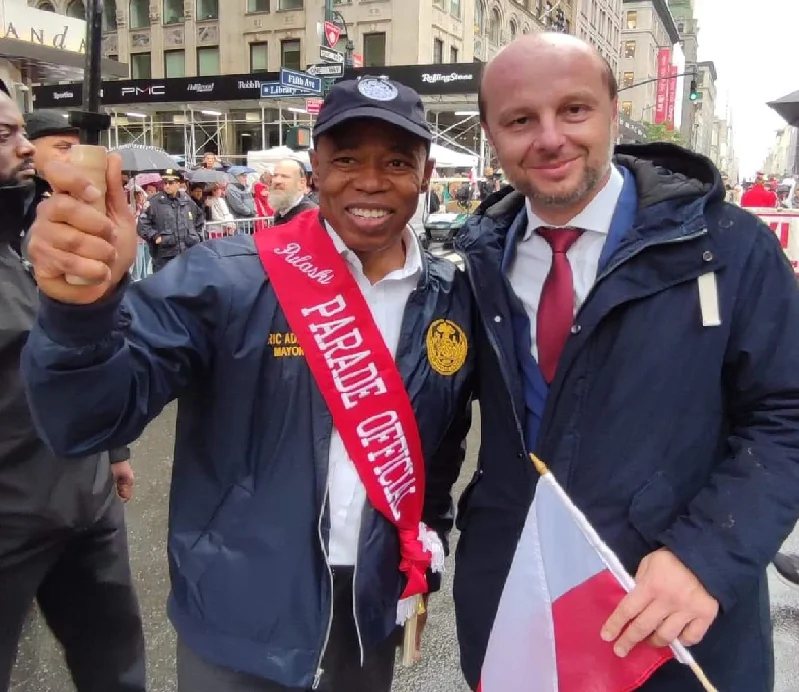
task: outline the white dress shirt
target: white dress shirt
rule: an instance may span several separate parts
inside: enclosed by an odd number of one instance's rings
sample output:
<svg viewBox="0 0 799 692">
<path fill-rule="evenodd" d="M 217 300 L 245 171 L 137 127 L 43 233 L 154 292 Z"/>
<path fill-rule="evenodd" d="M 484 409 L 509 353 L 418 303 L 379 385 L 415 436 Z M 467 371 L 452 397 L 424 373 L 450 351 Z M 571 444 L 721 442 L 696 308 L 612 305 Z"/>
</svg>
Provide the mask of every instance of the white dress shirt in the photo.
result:
<svg viewBox="0 0 799 692">
<path fill-rule="evenodd" d="M 363 293 L 376 324 L 392 356 L 396 355 L 406 304 L 410 295 L 417 285 L 422 268 L 421 254 L 416 240 L 406 227 L 404 238 L 406 252 L 405 266 L 393 271 L 374 284 L 364 275 L 362 265 L 355 253 L 348 249 L 332 228 L 327 224 L 327 230 Z M 340 435 L 334 426 L 330 441 L 328 482 L 330 514 L 329 563 L 333 566 L 354 565 L 356 560 L 361 517 L 366 499 L 366 492 L 355 467 L 346 451 Z"/>
<path fill-rule="evenodd" d="M 564 227 L 583 229 L 583 233 L 566 253 L 572 269 L 575 295 L 575 315 L 587 297 L 596 279 L 600 258 L 624 183 L 623 175 L 612 164 L 610 179 L 585 209 L 567 223 Z M 550 245 L 535 231 L 540 227 L 551 227 L 535 214 L 528 199 L 526 203 L 528 223 L 527 229 L 521 241 L 517 244 L 516 257 L 508 272 L 508 278 L 515 294 L 521 300 L 529 319 L 531 332 L 532 356 L 538 358 L 536 332 L 537 312 L 543 286 L 552 264 L 552 253 Z"/>
</svg>

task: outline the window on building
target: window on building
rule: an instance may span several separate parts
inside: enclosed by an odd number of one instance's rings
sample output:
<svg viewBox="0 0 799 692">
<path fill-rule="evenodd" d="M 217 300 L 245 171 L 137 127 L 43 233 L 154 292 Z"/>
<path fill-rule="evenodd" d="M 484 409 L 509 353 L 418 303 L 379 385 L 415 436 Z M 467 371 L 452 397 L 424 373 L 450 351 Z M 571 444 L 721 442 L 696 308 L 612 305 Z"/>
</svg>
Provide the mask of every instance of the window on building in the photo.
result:
<svg viewBox="0 0 799 692">
<path fill-rule="evenodd" d="M 372 33 L 364 34 L 363 39 L 363 58 L 365 67 L 386 66 L 386 35 L 383 31 L 379 33 Z"/>
<path fill-rule="evenodd" d="M 131 0 L 128 6 L 130 14 L 130 20 L 128 23 L 131 29 L 143 29 L 150 26 L 150 3 L 146 0 Z"/>
<path fill-rule="evenodd" d="M 162 21 L 165 25 L 185 22 L 184 9 L 184 4 L 183 0 L 164 0 L 163 5 Z"/>
<path fill-rule="evenodd" d="M 299 10 L 303 9 L 303 0 L 279 0 L 279 10 Z"/>
<path fill-rule="evenodd" d="M 634 76 L 634 72 L 623 72 L 622 85 L 624 87 L 628 87 L 633 85 L 635 77 Z"/>
<path fill-rule="evenodd" d="M 444 43 L 441 39 L 435 38 L 433 40 L 433 58 L 432 62 L 435 64 L 439 64 L 443 63 Z"/>
<path fill-rule="evenodd" d="M 269 4 L 269 0 L 248 0 L 247 5 L 247 13 L 268 12 L 270 9 Z"/>
<path fill-rule="evenodd" d="M 461 19 L 461 0 L 450 0 L 450 14 L 455 17 Z"/>
<path fill-rule="evenodd" d="M 181 49 L 179 50 L 170 50 L 164 51 L 164 73 L 166 78 L 183 77 L 185 76 L 185 51 Z"/>
<path fill-rule="evenodd" d="M 629 41 L 625 41 L 623 49 L 624 57 L 627 58 L 634 58 L 636 49 L 636 42 L 633 40 Z"/>
<path fill-rule="evenodd" d="M 633 105 L 631 101 L 626 101 L 621 103 L 621 111 L 626 117 L 631 117 L 632 111 L 632 105 Z"/>
<path fill-rule="evenodd" d="M 626 14 L 626 22 L 628 30 L 633 30 L 637 28 L 637 11 L 628 11 Z"/>
<path fill-rule="evenodd" d="M 83 0 L 72 0 L 67 4 L 66 15 L 70 17 L 85 20 L 86 18 L 86 12 Z"/>
<path fill-rule="evenodd" d="M 219 0 L 197 0 L 196 9 L 196 20 L 211 20 L 219 18 Z"/>
<path fill-rule="evenodd" d="M 289 69 L 300 70 L 301 62 L 301 43 L 299 39 L 293 39 L 291 40 L 285 40 L 281 41 L 281 66 Z"/>
<path fill-rule="evenodd" d="M 268 70 L 268 42 L 255 42 L 250 44 L 249 50 L 250 52 L 250 72 L 263 72 Z"/>
<path fill-rule="evenodd" d="M 509 24 L 509 35 L 511 42 L 515 39 L 518 33 L 518 29 L 517 25 L 515 21 L 511 20 Z"/>
<path fill-rule="evenodd" d="M 220 56 L 219 47 L 215 46 L 213 47 L 202 47 L 197 49 L 197 72 L 198 76 L 211 76 L 220 74 Z"/>
<path fill-rule="evenodd" d="M 102 20 L 103 20 L 103 31 L 108 32 L 112 32 L 117 31 L 117 22 L 116 17 L 117 11 L 116 0 L 107 0 L 104 4 Z"/>
<path fill-rule="evenodd" d="M 132 29 L 137 29 L 149 27 L 149 4 L 148 0 L 130 0 L 129 7 L 129 27 Z"/>
<path fill-rule="evenodd" d="M 151 60 L 151 53 L 147 52 L 142 53 L 135 53 L 130 55 L 131 75 L 131 79 L 149 79 L 152 77 Z"/>
<path fill-rule="evenodd" d="M 458 63 L 459 56 L 459 52 L 457 47 L 453 46 L 451 46 L 450 51 L 450 63 Z"/>
<path fill-rule="evenodd" d="M 55 8 L 53 4 L 50 2 L 43 2 L 38 5 L 38 9 L 43 11 L 54 12 L 55 12 Z"/>
<path fill-rule="evenodd" d="M 483 35 L 485 28 L 484 6 L 482 0 L 475 0 L 474 21 L 474 32 L 478 35 Z"/>
<path fill-rule="evenodd" d="M 493 43 L 498 44 L 500 43 L 501 33 L 501 17 L 498 9 L 493 8 L 490 14 L 488 29 L 489 38 Z"/>
<path fill-rule="evenodd" d="M 447 0 L 433 0 L 433 5 L 439 8 L 440 9 L 445 10 L 446 8 Z"/>
</svg>

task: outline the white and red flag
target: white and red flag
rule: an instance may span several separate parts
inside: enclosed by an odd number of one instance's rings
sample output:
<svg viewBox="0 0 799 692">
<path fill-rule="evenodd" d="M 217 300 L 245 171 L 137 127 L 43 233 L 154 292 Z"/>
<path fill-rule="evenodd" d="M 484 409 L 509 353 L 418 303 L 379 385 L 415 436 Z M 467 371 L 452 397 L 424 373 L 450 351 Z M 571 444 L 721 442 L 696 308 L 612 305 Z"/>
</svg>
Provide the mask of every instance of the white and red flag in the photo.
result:
<svg viewBox="0 0 799 692">
<path fill-rule="evenodd" d="M 603 625 L 634 583 L 610 549 L 601 541 L 586 519 L 569 499 L 550 472 L 536 458 L 537 466 L 543 471 L 509 572 L 491 634 L 483 667 L 479 692 L 629 692 L 639 687 L 664 663 L 675 656 L 670 648 L 656 649 L 645 643 L 639 644 L 623 659 L 615 655 L 612 644 L 602 641 L 600 634 Z M 694 662 L 682 647 L 678 645 L 681 661 Z"/>
</svg>

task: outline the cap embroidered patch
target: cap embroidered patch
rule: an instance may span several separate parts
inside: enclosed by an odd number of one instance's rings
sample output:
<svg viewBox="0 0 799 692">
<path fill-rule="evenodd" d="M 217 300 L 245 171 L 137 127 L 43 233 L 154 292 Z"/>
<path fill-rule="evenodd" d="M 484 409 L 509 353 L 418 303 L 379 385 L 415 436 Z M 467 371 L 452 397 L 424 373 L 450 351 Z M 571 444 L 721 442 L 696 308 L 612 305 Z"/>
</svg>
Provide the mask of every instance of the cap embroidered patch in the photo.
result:
<svg viewBox="0 0 799 692">
<path fill-rule="evenodd" d="M 370 78 L 359 80 L 358 87 L 359 92 L 365 97 L 379 101 L 390 101 L 398 98 L 398 91 L 396 87 L 389 82 L 380 79 Z"/>
</svg>

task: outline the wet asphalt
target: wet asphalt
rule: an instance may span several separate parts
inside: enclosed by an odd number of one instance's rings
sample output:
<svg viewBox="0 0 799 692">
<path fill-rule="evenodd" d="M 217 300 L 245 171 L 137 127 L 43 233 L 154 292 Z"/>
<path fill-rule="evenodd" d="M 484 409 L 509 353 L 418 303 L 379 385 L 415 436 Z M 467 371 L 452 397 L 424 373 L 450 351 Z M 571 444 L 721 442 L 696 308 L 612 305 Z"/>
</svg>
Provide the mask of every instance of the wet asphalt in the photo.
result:
<svg viewBox="0 0 799 692">
<path fill-rule="evenodd" d="M 150 425 L 140 440 L 132 446 L 132 452 L 137 478 L 134 500 L 126 507 L 131 549 L 131 559 L 145 623 L 148 651 L 149 692 L 174 692 L 176 688 L 174 673 L 174 633 L 165 616 L 168 582 L 165 542 L 175 411 L 173 405 Z M 424 657 L 421 663 L 408 670 L 399 667 L 393 692 L 469 692 L 460 675 L 452 602 L 450 597 L 452 572 L 449 568 L 442 592 L 431 601 L 430 619 L 426 633 Z M 33 614 L 21 645 L 12 692 L 69 692 L 73 689 L 57 648 L 38 615 Z M 776 651 L 777 684 L 775 692 L 799 692 L 799 591 L 785 586 L 770 570 Z M 474 469 L 479 441 L 479 411 L 469 438 L 467 460 L 455 491 L 459 494 Z M 795 531 L 786 544 L 787 548 L 799 552 L 799 531 Z"/>
</svg>

